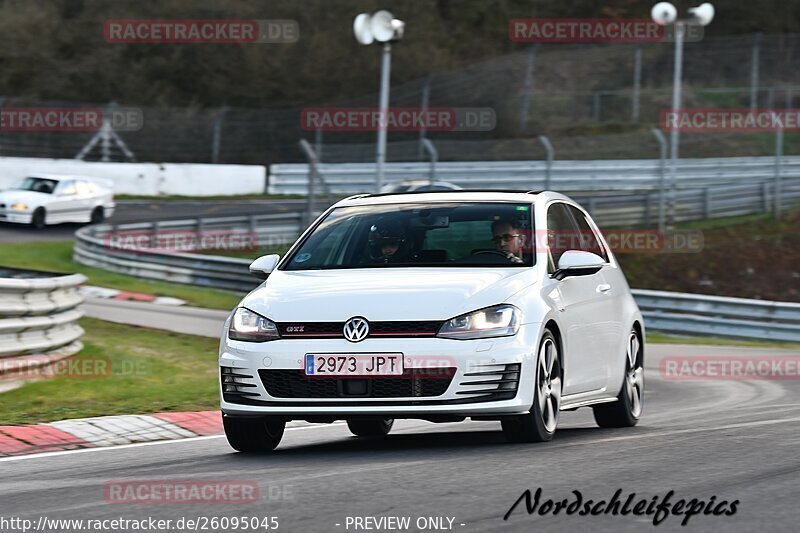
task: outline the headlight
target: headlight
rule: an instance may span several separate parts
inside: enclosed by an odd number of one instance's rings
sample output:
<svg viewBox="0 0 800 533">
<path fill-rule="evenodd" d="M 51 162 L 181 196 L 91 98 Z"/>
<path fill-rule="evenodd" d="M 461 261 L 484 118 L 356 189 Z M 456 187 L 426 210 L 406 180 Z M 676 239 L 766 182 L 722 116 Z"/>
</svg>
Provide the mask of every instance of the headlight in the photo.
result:
<svg viewBox="0 0 800 533">
<path fill-rule="evenodd" d="M 462 315 L 446 321 L 438 333 L 438 337 L 466 340 L 515 335 L 519 329 L 520 317 L 520 310 L 510 304 L 502 304 Z"/>
<path fill-rule="evenodd" d="M 24 211 L 28 210 L 28 206 L 26 204 L 20 203 L 14 203 L 16 204 L 11 204 L 10 207 L 11 210 Z"/>
<path fill-rule="evenodd" d="M 229 339 L 254 342 L 263 342 L 278 339 L 279 337 L 278 329 L 275 323 L 260 315 L 245 308 L 238 308 L 235 312 L 231 320 L 228 332 Z"/>
</svg>

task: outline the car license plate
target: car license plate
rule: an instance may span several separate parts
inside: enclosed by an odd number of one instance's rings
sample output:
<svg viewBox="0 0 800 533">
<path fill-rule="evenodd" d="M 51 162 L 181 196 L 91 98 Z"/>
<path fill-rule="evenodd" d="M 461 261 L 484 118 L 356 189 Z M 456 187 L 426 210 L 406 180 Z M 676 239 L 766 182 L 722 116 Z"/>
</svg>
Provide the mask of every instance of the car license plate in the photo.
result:
<svg viewBox="0 0 800 533">
<path fill-rule="evenodd" d="M 374 354 L 305 354 L 305 375 L 310 376 L 387 376 L 403 374 L 403 353 L 376 353 Z"/>
</svg>

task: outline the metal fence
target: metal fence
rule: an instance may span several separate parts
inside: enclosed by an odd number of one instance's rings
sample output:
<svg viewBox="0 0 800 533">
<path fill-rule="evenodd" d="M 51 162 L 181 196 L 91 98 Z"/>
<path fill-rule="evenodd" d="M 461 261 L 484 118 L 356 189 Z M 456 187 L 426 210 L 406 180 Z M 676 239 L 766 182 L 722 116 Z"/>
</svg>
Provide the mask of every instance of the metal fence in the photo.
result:
<svg viewBox="0 0 800 533">
<path fill-rule="evenodd" d="M 79 307 L 83 300 L 76 288 L 88 278 L 80 274 L 40 276 L 36 275 L 32 276 L 22 273 L 26 277 L 0 277 L 0 358 L 31 353 L 46 353 L 57 350 L 61 353 L 75 353 L 81 349 L 82 345 L 79 340 L 84 333 L 77 321 L 83 316 L 83 312 Z"/>
<path fill-rule="evenodd" d="M 487 187 L 501 189 L 552 189 L 566 192 L 579 191 L 630 191 L 659 189 L 662 176 L 662 168 L 660 159 L 632 160 L 552 161 L 549 184 L 547 162 L 534 160 L 513 161 L 437 162 L 435 170 L 436 179 L 454 183 L 465 188 Z M 677 166 L 676 187 L 682 189 L 733 183 L 741 184 L 761 182 L 775 177 L 775 157 L 737 157 L 729 158 L 680 159 Z M 375 190 L 375 163 L 319 163 L 318 171 L 331 192 L 342 194 Z M 268 191 L 273 194 L 306 194 L 309 185 L 308 178 L 310 169 L 308 164 L 275 164 L 270 166 Z M 387 163 L 384 169 L 386 183 L 408 179 L 415 180 L 428 180 L 432 174 L 430 162 Z M 781 160 L 780 178 L 785 179 L 800 178 L 800 156 L 783 156 Z"/>
<path fill-rule="evenodd" d="M 653 129 L 654 136 L 661 142 L 660 160 L 553 161 L 554 148 L 548 137 L 540 136 L 538 140 L 548 153 L 545 161 L 486 161 L 467 163 L 438 163 L 438 150 L 430 140 L 424 138 L 421 143 L 431 159 L 428 163 L 393 163 L 384 167 L 384 176 L 389 183 L 405 180 L 437 181 L 446 180 L 467 189 L 483 188 L 508 189 L 557 190 L 574 194 L 595 193 L 585 199 L 589 209 L 601 223 L 609 217 L 626 224 L 649 224 L 656 204 L 658 229 L 662 230 L 678 222 L 698 218 L 695 213 L 702 212 L 702 218 L 712 218 L 717 211 L 740 214 L 771 210 L 778 217 L 784 207 L 796 203 L 796 182 L 800 172 L 800 158 L 783 156 L 781 141 L 774 157 L 685 159 L 677 160 L 673 173 L 666 160 L 666 141 L 660 131 Z M 375 165 L 360 163 L 321 164 L 318 150 L 302 139 L 299 144 L 309 160 L 307 165 L 290 164 L 274 165 L 270 168 L 269 191 L 276 194 L 307 193 L 309 216 L 314 207 L 316 191 L 321 189 L 325 202 L 333 195 L 374 189 Z M 613 213 L 596 212 L 595 205 L 610 201 Z M 630 191 L 626 199 L 618 195 L 618 191 Z M 697 208 L 697 194 L 701 194 L 701 206 Z M 631 211 L 638 213 L 639 219 L 632 218 Z M 775 141 L 784 139 L 779 134 Z"/>
<path fill-rule="evenodd" d="M 494 110 L 498 122 L 493 132 L 430 132 L 426 134 L 440 146 L 441 159 L 513 159 L 502 146 L 492 146 L 491 140 L 545 134 L 554 139 L 573 139 L 574 156 L 561 149 L 562 157 L 595 159 L 621 157 L 644 157 L 653 147 L 646 131 L 659 123 L 660 112 L 671 105 L 672 43 L 606 44 L 540 44 L 448 70 L 440 70 L 418 78 L 398 82 L 391 88 L 391 107 L 484 107 Z M 143 129 L 119 134 L 139 161 L 156 161 L 264 164 L 304 160 L 295 140 L 303 136 L 314 142 L 316 134 L 303 128 L 300 108 L 278 109 L 247 107 L 143 107 Z M 796 64 L 800 49 L 800 34 L 712 37 L 686 44 L 684 62 L 684 106 L 689 107 L 738 107 L 793 108 L 800 95 Z M 0 155 L 67 158 L 77 155 L 96 132 L 24 132 L 0 131 Z M 760 134 L 684 135 L 681 140 L 681 153 L 688 156 L 725 155 L 770 153 Z M 374 132 L 323 132 L 319 137 L 321 161 L 355 161 L 354 156 L 374 142 Z M 8 95 L 0 101 L 4 107 L 41 106 L 95 106 L 99 104 L 67 102 L 40 102 Z M 335 107 L 375 107 L 377 98 L 375 94 L 337 96 Z M 421 132 L 390 132 L 390 140 L 414 142 Z M 409 155 L 389 148 L 388 159 L 405 160 Z M 460 146 L 460 150 L 445 150 L 445 144 L 463 142 L 474 143 Z M 639 134 L 604 135 L 639 127 Z M 574 132 L 590 130 L 599 135 L 576 136 Z M 112 155 L 118 161 L 124 154 L 118 150 Z M 374 157 L 374 147 L 365 149 Z M 418 154 L 416 145 L 409 153 Z"/>
</svg>

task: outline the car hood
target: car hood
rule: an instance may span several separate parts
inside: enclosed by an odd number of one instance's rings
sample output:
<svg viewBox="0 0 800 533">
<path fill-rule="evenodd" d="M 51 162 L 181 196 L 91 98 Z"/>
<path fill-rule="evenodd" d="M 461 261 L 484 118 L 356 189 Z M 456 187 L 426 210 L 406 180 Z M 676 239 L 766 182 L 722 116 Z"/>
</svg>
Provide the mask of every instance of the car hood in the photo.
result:
<svg viewBox="0 0 800 533">
<path fill-rule="evenodd" d="M 242 301 L 242 305 L 276 322 L 303 321 L 344 321 L 354 316 L 362 316 L 371 321 L 408 320 L 445 320 L 473 310 L 505 302 L 512 295 L 531 283 L 534 278 L 530 268 L 382 268 L 374 269 L 295 271 L 274 271 L 265 284 L 252 292 Z"/>
<path fill-rule="evenodd" d="M 0 202 L 8 204 L 21 202 L 26 204 L 39 205 L 47 202 L 48 199 L 52 197 L 50 194 L 32 191 L 16 190 L 7 190 L 5 191 L 0 191 Z"/>
</svg>

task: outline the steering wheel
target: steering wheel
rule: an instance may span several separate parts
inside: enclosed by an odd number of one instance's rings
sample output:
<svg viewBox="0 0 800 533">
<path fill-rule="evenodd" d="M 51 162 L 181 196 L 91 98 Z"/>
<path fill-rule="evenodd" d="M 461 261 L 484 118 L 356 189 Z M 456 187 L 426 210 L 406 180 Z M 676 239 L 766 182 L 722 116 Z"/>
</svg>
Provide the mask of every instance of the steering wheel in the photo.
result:
<svg viewBox="0 0 800 533">
<path fill-rule="evenodd" d="M 488 254 L 497 255 L 503 257 L 504 259 L 508 259 L 508 258 L 505 252 L 503 252 L 495 250 L 482 250 L 476 252 L 472 254 L 472 256 L 476 256 L 482 254 Z"/>
</svg>

